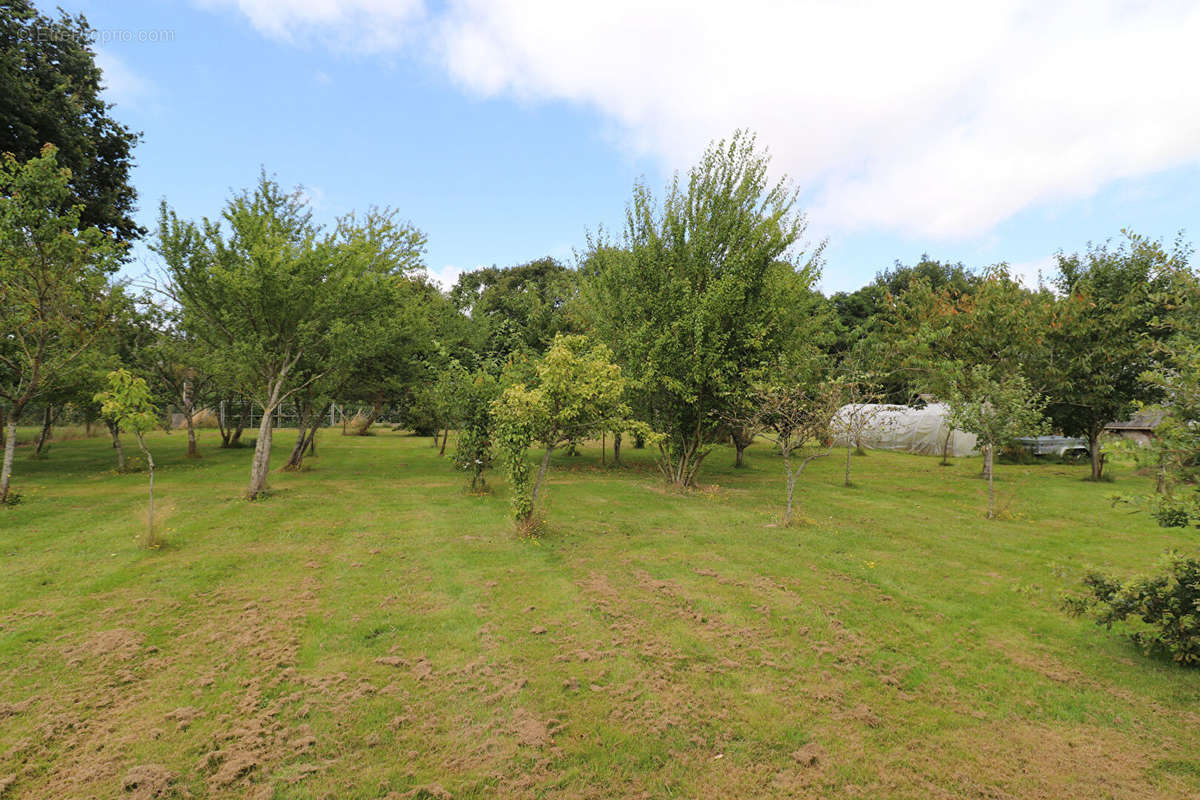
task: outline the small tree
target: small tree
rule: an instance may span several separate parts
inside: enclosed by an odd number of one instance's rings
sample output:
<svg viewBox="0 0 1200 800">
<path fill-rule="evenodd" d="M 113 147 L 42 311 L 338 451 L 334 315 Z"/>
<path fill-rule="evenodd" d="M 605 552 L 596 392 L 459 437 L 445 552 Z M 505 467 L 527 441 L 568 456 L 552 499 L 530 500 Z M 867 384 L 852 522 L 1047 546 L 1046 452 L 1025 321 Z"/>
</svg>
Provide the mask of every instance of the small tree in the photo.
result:
<svg viewBox="0 0 1200 800">
<path fill-rule="evenodd" d="M 820 382 L 792 372 L 788 377 L 775 380 L 760 387 L 757 394 L 757 409 L 748 423 L 749 427 L 760 431 L 759 435 L 775 444 L 784 460 L 786 479 L 786 504 L 781 522 L 786 526 L 792 522 L 794 488 L 799 477 L 812 460 L 830 455 L 832 451 L 831 422 L 840 405 L 841 387 L 834 381 Z"/>
<path fill-rule="evenodd" d="M 145 546 L 156 547 L 160 544 L 154 530 L 154 460 L 144 440 L 144 434 L 155 426 L 158 418 L 157 411 L 151 400 L 150 390 L 144 380 L 123 369 L 110 372 L 108 379 L 108 388 L 103 392 L 97 394 L 95 399 L 101 406 L 101 414 L 117 426 L 133 433 L 137 443 L 147 462 L 149 478 L 148 532 Z"/>
<path fill-rule="evenodd" d="M 486 370 L 482 369 L 468 375 L 462 393 L 461 421 L 462 427 L 454 455 L 455 467 L 470 473 L 470 492 L 483 492 L 487 490 L 485 472 L 491 466 L 493 418 L 492 405 L 499 391 L 499 385 L 495 376 Z"/>
<path fill-rule="evenodd" d="M 626 384 L 619 367 L 611 362 L 611 353 L 605 345 L 592 343 L 584 336 L 558 334 L 545 355 L 535 364 L 532 385 L 517 383 L 506 387 L 491 407 L 496 419 L 495 441 L 508 472 L 514 518 L 523 528 L 531 525 L 540 490 L 552 452 L 559 447 L 620 423 L 629 412 L 622 399 Z M 536 478 L 531 482 L 526 455 L 528 448 L 535 442 L 542 446 L 543 454 Z"/>
<path fill-rule="evenodd" d="M 852 455 L 856 450 L 861 456 L 866 452 L 862 442 L 863 437 L 868 430 L 885 430 L 891 428 L 891 419 L 886 412 L 892 407 L 880 404 L 882 395 L 870 377 L 861 375 L 846 376 L 840 384 L 841 394 L 839 401 L 842 405 L 834 414 L 831 421 L 831 434 L 837 439 L 845 440 L 845 451 L 844 487 L 851 486 L 851 469 Z"/>
<path fill-rule="evenodd" d="M 956 391 L 950 401 L 950 426 L 975 434 L 985 460 L 985 472 L 988 484 L 988 519 L 995 518 L 994 457 L 996 449 L 1016 437 L 1039 435 L 1046 429 L 1046 421 L 1042 411 L 1045 405 L 1044 398 L 1030 390 L 1027 380 L 1017 375 L 1007 375 L 1000 379 L 993 378 L 990 369 L 981 365 L 972 368 L 968 391 Z"/>
</svg>

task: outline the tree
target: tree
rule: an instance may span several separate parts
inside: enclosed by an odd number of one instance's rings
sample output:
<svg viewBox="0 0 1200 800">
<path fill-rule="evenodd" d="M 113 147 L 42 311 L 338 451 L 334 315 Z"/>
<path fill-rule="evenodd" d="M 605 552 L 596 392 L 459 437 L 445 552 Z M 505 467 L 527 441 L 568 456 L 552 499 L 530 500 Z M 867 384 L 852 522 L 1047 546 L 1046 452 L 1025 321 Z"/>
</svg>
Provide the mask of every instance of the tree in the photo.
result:
<svg viewBox="0 0 1200 800">
<path fill-rule="evenodd" d="M 1027 381 L 1021 375 L 1004 375 L 999 378 L 993 377 L 993 370 L 984 365 L 977 365 L 970 371 L 969 388 L 964 390 L 960 386 L 950 398 L 951 411 L 949 421 L 951 426 L 975 434 L 985 460 L 985 473 L 988 485 L 988 519 L 995 518 L 994 470 L 993 466 L 996 449 L 1019 436 L 1039 435 L 1045 428 L 1045 420 L 1042 411 L 1045 405 L 1044 399 L 1030 389 Z"/>
<path fill-rule="evenodd" d="M 492 464 L 493 413 L 492 407 L 500 388 L 496 375 L 488 368 L 481 368 L 467 375 L 460 394 L 462 402 L 460 411 L 462 427 L 456 447 L 454 458 L 456 467 L 469 473 L 471 477 L 469 487 L 472 492 L 486 492 L 485 472 Z"/>
<path fill-rule="evenodd" d="M 171 311 L 158 310 L 156 322 L 156 335 L 143 349 L 140 359 L 145 365 L 147 371 L 171 400 L 183 416 L 186 430 L 187 458 L 199 458 L 194 419 L 196 414 L 204 405 L 215 385 L 214 372 L 209 369 L 211 354 L 203 343 L 181 328 L 178 314 Z"/>
<path fill-rule="evenodd" d="M 103 75 L 95 62 L 94 31 L 82 15 L 72 17 L 60 10 L 58 19 L 40 14 L 28 0 L 10 0 L 0 7 L 0 98 L 0 153 L 11 153 L 19 162 L 36 158 L 46 143 L 56 145 L 59 164 L 71 170 L 69 205 L 79 205 L 79 223 L 82 228 L 95 227 L 125 243 L 145 233 L 133 219 L 137 194 L 131 183 L 132 151 L 140 137 L 111 117 L 112 105 L 102 99 Z"/>
<path fill-rule="evenodd" d="M 469 317 L 476 328 L 476 345 L 481 352 L 505 349 L 516 339 L 524 350 L 539 354 L 545 352 L 558 333 L 578 332 L 578 326 L 570 314 L 570 306 L 578 292 L 578 274 L 551 257 L 545 257 L 521 265 L 504 268 L 489 267 L 463 273 L 449 293 L 450 300 L 461 312 Z"/>
<path fill-rule="evenodd" d="M 743 397 L 755 371 L 770 362 L 795 336 L 790 315 L 777 316 L 781 298 L 790 296 L 799 304 L 819 273 L 816 254 L 805 260 L 797 247 L 806 227 L 804 216 L 795 209 L 796 194 L 785 181 L 768 183 L 768 157 L 756 151 L 754 137 L 740 132 L 729 141 L 712 144 L 683 184 L 677 175 L 660 206 L 643 184 L 636 185 L 627 211 L 623 239 L 612 243 L 602 234 L 592 239 L 582 267 L 586 284 L 583 304 L 599 339 L 610 346 L 629 379 L 636 416 L 662 435 L 659 464 L 666 479 L 679 486 L 691 486 L 701 463 L 717 439 L 726 412 Z M 772 291 L 772 280 L 777 280 L 780 291 Z"/>
<path fill-rule="evenodd" d="M 47 146 L 39 156 L 23 164 L 7 153 L 0 164 L 0 403 L 8 424 L 0 484 L 0 504 L 8 501 L 17 425 L 29 403 L 64 385 L 74 363 L 91 347 L 108 323 L 112 297 L 107 277 L 119 251 L 114 239 L 94 227 L 81 227 L 80 206 L 70 206 L 69 171 L 58 166 L 55 147 Z"/>
<path fill-rule="evenodd" d="M 593 343 L 584 336 L 558 334 L 545 355 L 535 364 L 531 384 L 514 383 L 506 387 L 491 406 L 497 424 L 494 439 L 508 472 L 513 513 L 519 525 L 526 526 L 531 523 L 552 451 L 619 423 L 629 412 L 623 401 L 625 383 L 620 368 L 611 362 L 611 351 L 602 343 Z M 531 482 L 526 453 L 533 442 L 544 448 L 536 479 Z"/>
<path fill-rule="evenodd" d="M 1157 471 L 1157 483 L 1151 511 L 1163 527 L 1183 527 L 1200 520 L 1200 429 L 1196 421 L 1200 419 L 1200 278 L 1188 268 L 1178 271 L 1172 288 L 1154 299 L 1168 312 L 1154 323 L 1166 337 L 1157 347 L 1156 366 L 1139 376 L 1158 396 L 1158 404 L 1142 409 L 1148 413 L 1157 413 L 1161 419 L 1148 446 L 1136 448 L 1139 461 Z"/>
<path fill-rule="evenodd" d="M 874 281 L 853 292 L 839 292 L 829 298 L 838 319 L 837 339 L 832 349 L 839 357 L 847 356 L 860 347 L 863 340 L 879 334 L 881 324 L 889 317 L 888 313 L 895 301 L 919 283 L 930 292 L 955 300 L 971 295 L 981 279 L 980 275 L 969 270 L 961 263 L 941 262 L 924 253 L 915 265 L 909 266 L 897 261 L 892 268 L 877 273 Z M 889 402 L 902 404 L 908 401 L 911 389 L 907 378 L 900 376 L 885 376 L 885 399 Z"/>
<path fill-rule="evenodd" d="M 1057 285 L 1061 295 L 1048 333 L 1052 362 L 1047 388 L 1049 417 L 1066 435 L 1087 437 L 1091 459 L 1091 480 L 1102 479 L 1104 463 L 1099 439 L 1106 425 L 1129 417 L 1140 404 L 1156 402 L 1158 388 L 1139 379 L 1143 373 L 1156 369 L 1156 345 L 1169 335 L 1156 321 L 1170 314 L 1161 299 L 1187 265 L 1188 252 L 1179 244 L 1169 252 L 1160 243 L 1123 230 L 1125 240 L 1115 247 L 1106 244 L 1089 247 L 1084 255 L 1059 253 Z"/>
<path fill-rule="evenodd" d="M 118 426 L 133 432 L 137 443 L 147 462 L 149 479 L 148 510 L 148 530 L 146 546 L 157 547 L 160 543 L 155 533 L 154 522 L 154 476 L 155 464 L 151 453 L 145 443 L 144 434 L 153 428 L 157 421 L 158 413 L 151 399 L 150 391 L 145 381 L 123 369 L 110 372 L 108 379 L 108 388 L 103 392 L 97 394 L 95 399 L 101 406 L 101 414 Z"/>
<path fill-rule="evenodd" d="M 784 461 L 786 481 L 786 504 L 781 524 L 789 525 L 792 520 L 794 490 L 797 480 L 811 461 L 830 455 L 832 448 L 831 422 L 841 404 L 842 388 L 836 380 L 821 380 L 812 371 L 789 367 L 782 370 L 758 388 L 756 409 L 749 423 L 764 438 L 774 443 Z"/>
<path fill-rule="evenodd" d="M 881 404 L 882 393 L 872 376 L 850 370 L 843 373 L 839 380 L 841 406 L 831 418 L 830 431 L 835 440 L 842 439 L 845 445 L 844 486 L 851 487 L 851 466 L 853 453 L 865 454 L 865 449 L 861 441 L 868 430 L 886 431 L 891 428 L 890 416 L 885 412 L 891 407 Z"/>
<path fill-rule="evenodd" d="M 262 414 L 246 496 L 253 500 L 265 492 L 274 416 L 281 403 L 326 376 L 342 370 L 349 375 L 353 365 L 384 343 L 395 294 L 409 270 L 417 268 L 423 236 L 388 211 L 373 211 L 363 220 L 345 217 L 327 236 L 311 221 L 311 212 L 300 190 L 285 192 L 263 173 L 256 188 L 233 196 L 221 215 L 225 227 L 205 219 L 200 225 L 182 220 L 162 204 L 156 248 L 167 268 L 167 293 L 180 306 L 183 328 L 225 356 L 235 389 L 261 406 Z"/>
<path fill-rule="evenodd" d="M 1154 407 L 1162 414 L 1161 423 L 1154 429 L 1155 436 L 1143 456 L 1157 472 L 1158 477 L 1154 507 L 1154 514 L 1161 524 L 1168 527 L 1183 527 L 1200 519 L 1200 488 L 1197 484 L 1197 477 L 1200 473 L 1200 427 L 1195 423 L 1200 417 L 1200 342 L 1184 340 L 1173 342 L 1163 364 L 1143 375 L 1143 380 L 1155 387 L 1160 393 L 1160 404 Z"/>
</svg>

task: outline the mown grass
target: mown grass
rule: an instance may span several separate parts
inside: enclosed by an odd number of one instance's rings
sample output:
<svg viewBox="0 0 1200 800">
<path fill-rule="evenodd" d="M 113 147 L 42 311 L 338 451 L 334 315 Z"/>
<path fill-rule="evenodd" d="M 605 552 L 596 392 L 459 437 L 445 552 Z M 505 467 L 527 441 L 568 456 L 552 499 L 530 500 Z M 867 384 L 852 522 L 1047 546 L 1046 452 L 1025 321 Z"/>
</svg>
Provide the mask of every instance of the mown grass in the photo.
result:
<svg viewBox="0 0 1200 800">
<path fill-rule="evenodd" d="M 1197 532 L 1162 529 L 1107 502 L 1112 491 L 1144 489 L 1146 480 L 1118 467 L 1116 484 L 1088 484 L 1085 466 L 1000 465 L 998 474 L 1005 519 L 987 522 L 978 459 L 941 467 L 935 459 L 877 452 L 854 460 L 855 487 L 844 489 L 837 457 L 814 462 L 797 489 L 804 525 L 777 528 L 783 490 L 780 460 L 756 444 L 744 470 L 733 470 L 731 451 L 710 455 L 698 493 L 671 492 L 653 474 L 649 453 L 625 449 L 628 467 L 605 470 L 595 447 L 554 459 L 544 535 L 534 541 L 513 535 L 502 481 L 492 496 L 467 496 L 461 475 L 423 439 L 389 433 L 347 438 L 327 430 L 306 472 L 272 474 L 272 496 L 254 504 L 241 500 L 251 451 L 216 449 L 215 434 L 202 433 L 202 459 L 187 460 L 181 434 L 154 434 L 164 548 L 150 552 L 137 546 L 144 525 L 145 475 L 114 473 L 112 449 L 100 438 L 55 443 L 41 460 L 18 450 L 16 485 L 23 502 L 0 512 L 0 797 L 166 797 L 349 798 L 406 797 L 1200 797 L 1200 672 L 1141 655 L 1124 637 L 1062 613 L 1058 600 L 1091 565 L 1131 572 L 1147 569 L 1167 547 L 1197 548 Z M 279 432 L 277 464 L 292 436 Z"/>
</svg>

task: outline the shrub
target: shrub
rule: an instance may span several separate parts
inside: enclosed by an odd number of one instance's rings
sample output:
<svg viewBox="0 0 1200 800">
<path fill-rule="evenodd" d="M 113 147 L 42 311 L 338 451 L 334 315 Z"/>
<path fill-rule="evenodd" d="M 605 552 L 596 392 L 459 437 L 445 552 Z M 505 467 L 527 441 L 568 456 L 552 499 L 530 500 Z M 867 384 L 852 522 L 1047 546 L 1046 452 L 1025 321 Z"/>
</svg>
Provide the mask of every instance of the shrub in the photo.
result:
<svg viewBox="0 0 1200 800">
<path fill-rule="evenodd" d="M 1186 557 L 1174 551 L 1163 558 L 1158 574 L 1140 577 L 1125 582 L 1096 572 L 1088 575 L 1082 581 L 1089 591 L 1084 595 L 1066 599 L 1068 610 L 1075 614 L 1090 614 L 1099 623 L 1110 629 L 1116 623 L 1124 623 L 1132 617 L 1140 618 L 1143 625 L 1132 624 L 1136 627 L 1128 635 L 1145 652 L 1164 652 L 1181 665 L 1200 666 L 1200 559 Z"/>
</svg>

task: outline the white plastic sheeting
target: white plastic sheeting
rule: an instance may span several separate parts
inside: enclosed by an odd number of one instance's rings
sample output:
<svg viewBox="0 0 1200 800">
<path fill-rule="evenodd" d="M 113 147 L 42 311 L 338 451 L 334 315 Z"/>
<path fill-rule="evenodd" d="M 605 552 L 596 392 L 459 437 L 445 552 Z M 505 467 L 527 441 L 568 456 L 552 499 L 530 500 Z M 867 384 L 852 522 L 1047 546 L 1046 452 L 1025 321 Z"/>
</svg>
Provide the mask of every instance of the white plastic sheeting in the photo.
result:
<svg viewBox="0 0 1200 800">
<path fill-rule="evenodd" d="M 867 449 L 893 450 L 930 455 L 941 455 L 946 444 L 946 436 L 950 431 L 949 456 L 960 457 L 976 454 L 976 435 L 959 430 L 949 431 L 948 419 L 949 407 L 942 403 L 932 403 L 920 408 L 896 405 L 859 404 L 843 406 L 834 417 L 834 443 L 844 447 L 851 435 L 847 430 L 854 427 L 852 420 L 855 416 L 866 420 L 858 440 Z"/>
</svg>

